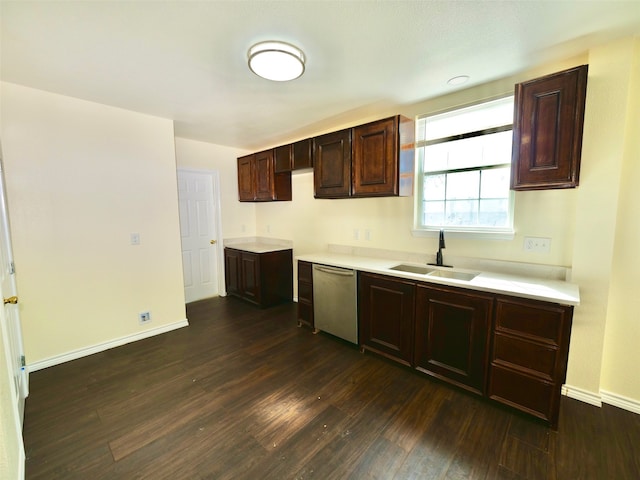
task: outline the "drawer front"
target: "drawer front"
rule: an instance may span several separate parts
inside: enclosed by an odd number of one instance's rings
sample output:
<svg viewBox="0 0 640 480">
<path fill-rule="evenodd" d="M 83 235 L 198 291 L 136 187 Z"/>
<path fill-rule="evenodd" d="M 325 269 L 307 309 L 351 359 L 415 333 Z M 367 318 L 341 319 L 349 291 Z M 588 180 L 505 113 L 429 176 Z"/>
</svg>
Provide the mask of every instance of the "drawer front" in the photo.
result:
<svg viewBox="0 0 640 480">
<path fill-rule="evenodd" d="M 497 366 L 492 366 L 489 388 L 489 398 L 516 408 L 546 420 L 550 420 L 555 407 L 555 399 L 554 384 L 544 381 Z"/>
<path fill-rule="evenodd" d="M 303 282 L 312 283 L 312 264 L 307 262 L 299 261 L 298 264 L 298 281 Z"/>
<path fill-rule="evenodd" d="M 564 316 L 566 311 L 563 307 L 551 305 L 542 305 L 530 303 L 520 303 L 516 301 L 498 299 L 496 307 L 496 329 L 501 330 L 516 332 L 523 335 L 553 344 L 558 345 L 562 336 Z"/>
<path fill-rule="evenodd" d="M 298 287 L 298 301 L 305 301 L 311 303 L 313 302 L 313 288 L 312 284 L 308 283 L 303 283 L 299 282 Z"/>
<path fill-rule="evenodd" d="M 496 333 L 494 340 L 494 350 L 493 357 L 494 363 L 505 363 L 530 370 L 533 375 L 537 375 L 549 381 L 553 381 L 554 374 L 557 355 L 557 348 L 548 345 L 538 344 L 519 338 Z"/>
</svg>

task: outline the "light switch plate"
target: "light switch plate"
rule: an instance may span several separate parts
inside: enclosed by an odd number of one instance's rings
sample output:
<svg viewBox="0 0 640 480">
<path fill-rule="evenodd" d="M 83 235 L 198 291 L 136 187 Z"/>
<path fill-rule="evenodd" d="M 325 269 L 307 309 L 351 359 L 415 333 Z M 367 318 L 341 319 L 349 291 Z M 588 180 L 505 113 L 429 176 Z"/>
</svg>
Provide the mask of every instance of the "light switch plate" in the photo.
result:
<svg viewBox="0 0 640 480">
<path fill-rule="evenodd" d="M 542 237 L 524 237 L 524 250 L 529 252 L 542 253 L 549 253 L 550 249 L 551 239 Z"/>
</svg>

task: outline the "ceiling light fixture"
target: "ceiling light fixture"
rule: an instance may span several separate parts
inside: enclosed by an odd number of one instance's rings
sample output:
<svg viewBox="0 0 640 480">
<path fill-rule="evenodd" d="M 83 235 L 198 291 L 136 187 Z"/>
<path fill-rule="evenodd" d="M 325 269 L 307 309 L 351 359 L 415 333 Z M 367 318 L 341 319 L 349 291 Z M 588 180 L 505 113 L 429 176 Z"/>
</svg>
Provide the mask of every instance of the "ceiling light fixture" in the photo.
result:
<svg viewBox="0 0 640 480">
<path fill-rule="evenodd" d="M 250 69 L 257 75 L 263 78 L 274 81 L 287 81 L 295 79 L 301 76 L 305 69 L 305 57 L 303 52 L 298 48 L 290 44 L 278 41 L 266 41 L 255 44 L 248 50 L 248 64 Z"/>
<path fill-rule="evenodd" d="M 450 85 L 454 86 L 461 85 L 465 83 L 469 80 L 470 77 L 466 75 L 460 75 L 462 76 L 457 76 L 449 79 L 447 82 Z"/>
</svg>

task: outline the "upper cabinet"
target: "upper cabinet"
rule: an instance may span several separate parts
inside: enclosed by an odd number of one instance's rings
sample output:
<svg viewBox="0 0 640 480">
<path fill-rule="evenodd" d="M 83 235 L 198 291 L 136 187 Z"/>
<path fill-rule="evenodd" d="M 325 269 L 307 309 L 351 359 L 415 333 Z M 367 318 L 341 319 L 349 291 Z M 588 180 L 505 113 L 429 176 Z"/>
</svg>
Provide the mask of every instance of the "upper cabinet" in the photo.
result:
<svg viewBox="0 0 640 480">
<path fill-rule="evenodd" d="M 276 173 L 274 167 L 274 150 L 272 149 L 241 157 L 237 159 L 238 171 L 238 182 L 239 200 L 248 202 L 265 201 L 284 201 L 292 199 L 291 188 L 291 172 Z"/>
<path fill-rule="evenodd" d="M 351 193 L 351 160 L 352 146 L 351 142 L 352 128 L 315 137 L 313 141 L 314 175 L 314 197 L 319 198 L 340 198 L 349 197 Z"/>
<path fill-rule="evenodd" d="M 410 196 L 413 191 L 414 153 L 414 121 L 399 115 L 314 138 L 314 193 L 316 198 L 336 198 L 386 196 Z"/>
<path fill-rule="evenodd" d="M 312 152 L 312 139 L 309 138 L 290 144 L 274 148 L 275 156 L 275 172 L 278 173 L 309 168 L 313 167 Z"/>
<path fill-rule="evenodd" d="M 511 177 L 511 188 L 515 190 L 529 190 L 563 188 L 573 188 L 578 186 L 588 66 L 581 66 L 515 85 L 515 109 L 513 131 L 513 147 Z"/>
</svg>

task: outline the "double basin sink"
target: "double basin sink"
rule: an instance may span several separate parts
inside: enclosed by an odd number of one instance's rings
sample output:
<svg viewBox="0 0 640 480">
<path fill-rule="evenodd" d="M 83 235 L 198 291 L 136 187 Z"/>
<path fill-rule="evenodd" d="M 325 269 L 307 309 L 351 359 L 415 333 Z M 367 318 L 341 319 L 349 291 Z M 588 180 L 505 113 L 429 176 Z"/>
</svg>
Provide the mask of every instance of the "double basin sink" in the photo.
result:
<svg viewBox="0 0 640 480">
<path fill-rule="evenodd" d="M 470 281 L 481 273 L 479 272 L 465 272 L 447 269 L 438 269 L 427 266 L 423 266 L 406 264 L 400 264 L 389 268 L 392 270 L 400 271 L 409 273 L 420 274 L 430 277 L 438 277 L 459 280 L 466 281 Z"/>
</svg>

